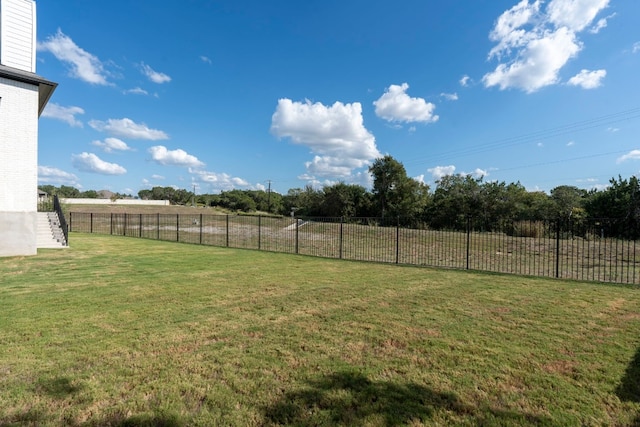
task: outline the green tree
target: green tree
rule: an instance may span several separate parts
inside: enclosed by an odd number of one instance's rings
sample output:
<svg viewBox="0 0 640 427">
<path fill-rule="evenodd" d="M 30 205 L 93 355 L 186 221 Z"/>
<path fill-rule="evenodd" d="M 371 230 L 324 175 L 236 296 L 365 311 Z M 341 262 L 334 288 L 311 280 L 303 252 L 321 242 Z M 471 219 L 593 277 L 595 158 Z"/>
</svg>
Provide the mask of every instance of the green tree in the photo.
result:
<svg viewBox="0 0 640 427">
<path fill-rule="evenodd" d="M 360 217 L 369 215 L 371 203 L 371 196 L 363 186 L 340 182 L 339 183 L 329 186 L 323 188 L 322 192 L 321 215 L 331 217 Z"/>
<path fill-rule="evenodd" d="M 429 197 L 429 187 L 407 176 L 404 166 L 390 155 L 380 158 L 376 159 L 369 169 L 373 179 L 373 196 L 374 202 L 378 207 L 378 213 L 382 218 L 389 217 L 415 217 L 421 215 L 428 203 Z"/>
<path fill-rule="evenodd" d="M 524 194 L 522 199 L 523 207 L 519 214 L 519 219 L 532 220 L 546 220 L 555 218 L 554 213 L 554 204 L 549 195 L 542 191 L 535 191 Z"/>
<path fill-rule="evenodd" d="M 308 185 L 303 189 L 298 188 L 290 189 L 287 194 L 283 198 L 284 211 L 283 214 L 287 215 L 294 211 L 295 215 L 302 216 L 321 216 L 322 192 L 313 188 L 312 186 Z"/>
<path fill-rule="evenodd" d="M 574 186 L 562 185 L 551 190 L 551 200 L 553 203 L 552 214 L 561 219 L 570 219 L 574 214 L 576 209 L 581 209 L 587 195 L 587 191 Z"/>
<path fill-rule="evenodd" d="M 429 223 L 435 228 L 442 228 L 465 229 L 468 217 L 481 218 L 483 210 L 481 178 L 477 179 L 469 175 L 449 175 L 443 177 L 436 182 L 437 186 L 434 192 L 432 203 L 429 209 Z"/>
<path fill-rule="evenodd" d="M 138 195 L 139 199 L 144 200 L 151 200 L 152 198 L 152 191 L 148 189 L 143 189 L 138 192 Z"/>
<path fill-rule="evenodd" d="M 217 205 L 227 209 L 235 211 L 250 212 L 255 211 L 257 207 L 255 202 L 244 190 L 232 190 L 221 192 L 217 201 Z"/>
<path fill-rule="evenodd" d="M 80 196 L 80 191 L 74 187 L 62 185 L 57 191 L 57 193 L 59 197 L 72 198 L 79 198 Z"/>
<path fill-rule="evenodd" d="M 49 196 L 52 196 L 58 193 L 58 189 L 55 186 L 51 185 L 41 185 L 37 187 L 42 191 L 46 192 Z"/>
<path fill-rule="evenodd" d="M 242 190 L 256 203 L 256 210 L 264 212 L 277 213 L 283 211 L 282 202 L 282 196 L 278 193 L 273 191 L 267 192 L 263 190 Z"/>
<path fill-rule="evenodd" d="M 93 190 L 88 190 L 86 191 L 81 193 L 80 196 L 82 198 L 90 198 L 95 199 L 99 197 L 97 191 Z"/>
<path fill-rule="evenodd" d="M 636 238 L 640 237 L 640 183 L 637 177 L 633 176 L 628 179 L 623 179 L 619 176 L 617 180 L 612 178 L 609 186 L 605 190 L 594 192 L 588 195 L 585 205 L 586 214 L 590 217 L 600 219 L 601 224 L 605 224 L 608 234 L 615 236 L 629 238 Z"/>
</svg>

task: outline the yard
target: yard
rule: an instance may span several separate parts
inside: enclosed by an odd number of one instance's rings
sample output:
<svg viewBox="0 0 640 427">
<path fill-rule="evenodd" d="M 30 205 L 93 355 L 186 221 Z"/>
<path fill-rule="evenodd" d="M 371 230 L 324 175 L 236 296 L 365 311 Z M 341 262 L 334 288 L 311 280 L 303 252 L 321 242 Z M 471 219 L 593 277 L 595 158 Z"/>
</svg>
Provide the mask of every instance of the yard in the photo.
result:
<svg viewBox="0 0 640 427">
<path fill-rule="evenodd" d="M 415 425 L 638 425 L 640 414 L 640 287 L 369 263 L 93 234 L 71 233 L 72 246 L 65 250 L 40 250 L 37 257 L 0 258 L 0 425 L 77 426 L 343 425 L 378 426 Z"/>
</svg>

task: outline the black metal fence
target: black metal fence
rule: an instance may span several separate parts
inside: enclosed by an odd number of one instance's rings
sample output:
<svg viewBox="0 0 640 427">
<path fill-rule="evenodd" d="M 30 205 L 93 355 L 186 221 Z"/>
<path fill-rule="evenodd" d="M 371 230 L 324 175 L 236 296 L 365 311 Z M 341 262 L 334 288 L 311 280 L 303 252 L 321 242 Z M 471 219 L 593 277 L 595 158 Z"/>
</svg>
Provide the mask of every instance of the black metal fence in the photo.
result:
<svg viewBox="0 0 640 427">
<path fill-rule="evenodd" d="M 71 212 L 68 219 L 69 231 L 117 235 L 225 247 L 254 249 L 340 259 L 476 270 L 536 276 L 619 283 L 640 284 L 640 248 L 635 240 L 619 237 L 615 234 L 619 221 L 606 219 L 586 220 L 575 223 L 568 221 L 507 221 L 487 232 L 483 222 L 468 218 L 465 230 L 437 230 L 405 225 L 412 222 L 395 219 L 363 218 L 291 218 L 254 216 L 187 214 L 162 214 L 86 213 Z"/>
</svg>

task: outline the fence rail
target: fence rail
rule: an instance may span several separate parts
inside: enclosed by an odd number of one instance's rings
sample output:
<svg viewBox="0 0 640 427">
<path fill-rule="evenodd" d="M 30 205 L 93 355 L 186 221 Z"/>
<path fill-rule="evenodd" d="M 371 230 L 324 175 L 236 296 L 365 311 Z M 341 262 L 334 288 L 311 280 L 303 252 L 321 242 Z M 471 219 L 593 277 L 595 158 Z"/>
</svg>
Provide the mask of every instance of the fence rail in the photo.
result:
<svg viewBox="0 0 640 427">
<path fill-rule="evenodd" d="M 289 218 L 257 216 L 178 214 L 80 213 L 71 211 L 68 218 L 69 231 L 117 235 L 224 247 L 254 249 L 340 259 L 476 270 L 524 275 L 619 283 L 640 284 L 640 248 L 635 240 L 616 237 L 613 233 L 615 221 L 605 219 L 582 221 L 578 224 L 561 221 L 513 221 L 502 224 L 499 231 L 484 232 L 482 222 L 469 217 L 465 230 L 437 230 L 401 225 L 412 222 L 384 218 Z"/>
</svg>

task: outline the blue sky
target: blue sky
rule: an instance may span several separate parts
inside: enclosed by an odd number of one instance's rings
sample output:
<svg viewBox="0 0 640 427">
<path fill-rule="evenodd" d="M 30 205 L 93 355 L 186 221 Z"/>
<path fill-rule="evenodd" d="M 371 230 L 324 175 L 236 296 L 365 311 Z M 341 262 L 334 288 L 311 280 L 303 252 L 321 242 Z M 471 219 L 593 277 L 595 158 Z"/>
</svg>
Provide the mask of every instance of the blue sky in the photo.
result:
<svg viewBox="0 0 640 427">
<path fill-rule="evenodd" d="M 561 184 L 603 189 L 611 177 L 637 175 L 640 168 L 640 2 L 633 0 L 399 0 L 308 0 L 230 0 L 132 1 L 40 0 L 37 4 L 37 74 L 60 84 L 39 121 L 39 183 L 134 194 L 152 186 L 173 186 L 210 194 L 232 189 L 267 189 L 285 194 L 289 189 L 345 182 L 371 186 L 367 168 L 375 158 L 388 154 L 404 164 L 408 175 L 432 186 L 445 174 L 472 174 L 490 181 L 520 182 L 529 190 L 549 190 Z"/>
</svg>

